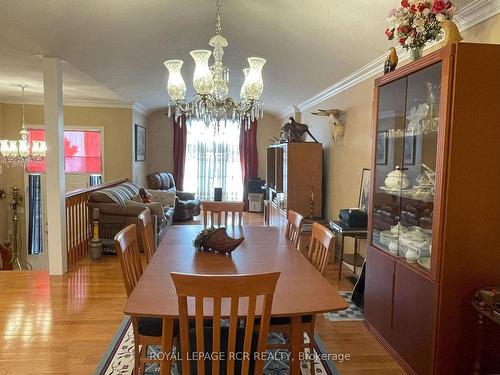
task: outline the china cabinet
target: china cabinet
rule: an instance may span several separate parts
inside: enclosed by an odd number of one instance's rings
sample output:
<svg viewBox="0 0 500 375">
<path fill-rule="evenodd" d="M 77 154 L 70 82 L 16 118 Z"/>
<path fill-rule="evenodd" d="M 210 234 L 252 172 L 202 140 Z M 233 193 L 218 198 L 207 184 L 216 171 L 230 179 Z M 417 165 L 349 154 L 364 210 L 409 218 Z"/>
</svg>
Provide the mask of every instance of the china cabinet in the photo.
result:
<svg viewBox="0 0 500 375">
<path fill-rule="evenodd" d="M 474 291 L 483 285 L 500 285 L 500 151 L 500 45 L 460 43 L 443 48 L 380 78 L 375 81 L 373 120 L 373 148 L 365 297 L 365 314 L 368 327 L 396 358 L 409 374 L 473 374 L 474 325 L 475 314 L 469 303 Z"/>
</svg>

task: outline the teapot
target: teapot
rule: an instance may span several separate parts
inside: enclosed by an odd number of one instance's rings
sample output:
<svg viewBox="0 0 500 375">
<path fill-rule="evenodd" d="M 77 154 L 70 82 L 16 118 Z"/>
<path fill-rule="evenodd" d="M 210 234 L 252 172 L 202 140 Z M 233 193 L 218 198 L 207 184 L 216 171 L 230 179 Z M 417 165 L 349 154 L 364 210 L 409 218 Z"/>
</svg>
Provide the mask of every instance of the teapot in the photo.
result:
<svg viewBox="0 0 500 375">
<path fill-rule="evenodd" d="M 396 169 L 388 174 L 384 182 L 387 188 L 395 190 L 398 189 L 404 189 L 408 187 L 409 185 L 409 180 L 407 175 L 402 171 L 401 170 L 399 166 L 396 166 Z"/>
<path fill-rule="evenodd" d="M 412 246 L 407 246 L 407 250 L 405 255 L 406 259 L 409 263 L 414 263 L 418 260 L 420 256 L 421 250 Z"/>
</svg>

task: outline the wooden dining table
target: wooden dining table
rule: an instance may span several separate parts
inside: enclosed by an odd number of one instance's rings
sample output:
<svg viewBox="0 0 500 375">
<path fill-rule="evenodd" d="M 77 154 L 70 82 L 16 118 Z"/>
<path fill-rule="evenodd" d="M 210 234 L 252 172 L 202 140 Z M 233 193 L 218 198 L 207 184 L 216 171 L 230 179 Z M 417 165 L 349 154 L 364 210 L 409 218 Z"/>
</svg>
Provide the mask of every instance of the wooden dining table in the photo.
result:
<svg viewBox="0 0 500 375">
<path fill-rule="evenodd" d="M 228 234 L 234 238 L 245 237 L 244 241 L 230 256 L 218 253 L 195 251 L 192 242 L 203 227 L 196 225 L 177 225 L 169 229 L 139 281 L 128 299 L 123 312 L 129 316 L 152 317 L 163 317 L 163 340 L 162 351 L 170 354 L 172 347 L 173 322 L 179 315 L 177 294 L 169 272 L 218 275 L 223 274 L 248 274 L 274 272 L 281 272 L 276 288 L 272 308 L 272 317 L 291 317 L 291 347 L 290 372 L 294 375 L 300 373 L 299 355 L 302 348 L 303 332 L 301 328 L 301 316 L 342 310 L 347 308 L 347 303 L 339 294 L 336 288 L 329 283 L 285 237 L 277 228 L 266 226 L 236 226 L 227 228 Z M 169 372 L 171 356 L 164 356 L 160 366 L 162 374 Z M 239 315 L 243 317 L 247 312 L 247 305 L 242 301 L 239 306 Z M 208 301 L 204 308 L 204 313 L 208 318 L 213 313 Z M 188 309 L 190 316 L 195 316 L 194 302 Z M 229 315 L 229 309 L 222 305 L 222 316 Z M 260 309 L 257 305 L 257 316 Z"/>
</svg>

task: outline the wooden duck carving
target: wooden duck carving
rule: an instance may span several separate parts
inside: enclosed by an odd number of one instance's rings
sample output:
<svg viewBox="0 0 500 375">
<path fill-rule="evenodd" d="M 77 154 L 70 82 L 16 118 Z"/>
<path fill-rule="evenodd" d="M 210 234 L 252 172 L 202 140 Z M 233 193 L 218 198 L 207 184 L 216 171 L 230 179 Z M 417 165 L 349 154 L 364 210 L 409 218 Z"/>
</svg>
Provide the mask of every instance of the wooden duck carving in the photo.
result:
<svg viewBox="0 0 500 375">
<path fill-rule="evenodd" d="M 344 125 L 342 121 L 342 117 L 343 113 L 340 109 L 336 109 L 326 110 L 318 109 L 318 112 L 312 112 L 313 115 L 322 116 L 328 116 L 329 120 L 329 124 L 332 129 L 332 137 L 335 144 L 339 144 L 345 132 Z"/>
<path fill-rule="evenodd" d="M 445 36 L 443 42 L 443 46 L 454 43 L 458 43 L 463 39 L 457 26 L 453 21 L 449 20 L 444 20 L 439 23 L 445 34 Z"/>
</svg>

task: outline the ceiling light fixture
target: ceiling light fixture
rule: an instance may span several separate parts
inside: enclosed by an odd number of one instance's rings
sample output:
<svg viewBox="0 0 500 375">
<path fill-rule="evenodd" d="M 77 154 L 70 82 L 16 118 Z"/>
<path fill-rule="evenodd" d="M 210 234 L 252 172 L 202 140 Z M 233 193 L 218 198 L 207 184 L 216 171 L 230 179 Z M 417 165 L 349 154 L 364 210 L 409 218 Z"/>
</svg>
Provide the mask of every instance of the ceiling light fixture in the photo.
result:
<svg viewBox="0 0 500 375">
<path fill-rule="evenodd" d="M 21 84 L 20 86 L 22 93 L 22 124 L 21 131 L 18 133 L 22 136 L 20 140 L 0 140 L 0 163 L 9 166 L 19 166 L 23 167 L 30 161 L 40 161 L 44 159 L 46 155 L 46 150 L 47 150 L 45 141 L 33 141 L 30 143 L 28 139 L 28 131 L 25 125 L 25 116 L 24 93 L 27 86 Z"/>
<path fill-rule="evenodd" d="M 182 60 L 166 60 L 164 64 L 168 71 L 167 91 L 170 97 L 168 108 L 169 118 L 173 115 L 177 118 L 183 115 L 204 121 L 207 126 L 215 122 L 218 128 L 221 121 L 229 119 L 249 119 L 248 123 L 259 117 L 263 118 L 263 104 L 260 100 L 263 89 L 262 69 L 267 60 L 257 57 L 248 57 L 249 68 L 243 69 L 244 81 L 240 91 L 240 102 L 228 96 L 229 69 L 221 63 L 224 52 L 223 48 L 228 46 L 228 42 L 221 34 L 221 0 L 217 0 L 217 8 L 215 29 L 216 35 L 210 39 L 209 44 L 213 49 L 213 53 L 209 50 L 194 50 L 189 53 L 195 61 L 195 69 L 193 77 L 193 86 L 196 93 L 189 101 L 185 100 L 186 90 L 186 85 L 181 73 Z M 209 58 L 213 55 L 213 65 L 209 67 Z"/>
</svg>

